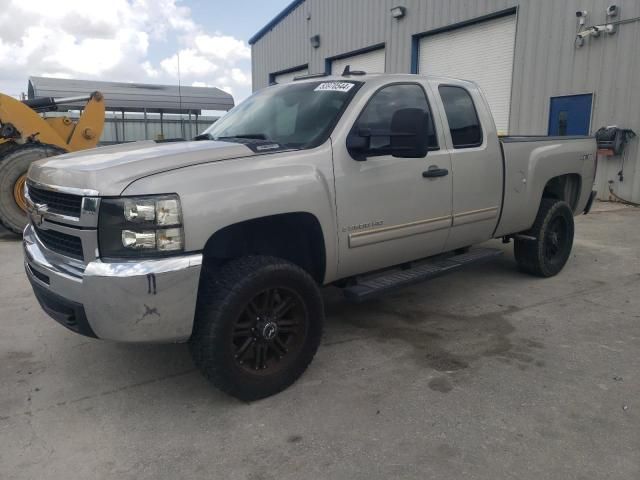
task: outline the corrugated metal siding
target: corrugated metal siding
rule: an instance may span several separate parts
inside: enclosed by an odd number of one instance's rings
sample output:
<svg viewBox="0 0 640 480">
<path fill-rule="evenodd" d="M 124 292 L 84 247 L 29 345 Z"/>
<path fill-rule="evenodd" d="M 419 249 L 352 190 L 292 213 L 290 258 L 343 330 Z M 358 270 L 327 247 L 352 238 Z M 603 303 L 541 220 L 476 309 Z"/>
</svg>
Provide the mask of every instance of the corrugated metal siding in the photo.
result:
<svg viewBox="0 0 640 480">
<path fill-rule="evenodd" d="M 279 84 L 291 82 L 294 78 L 298 76 L 302 76 L 308 74 L 308 69 L 306 68 L 296 70 L 280 74 L 274 76 L 274 81 Z"/>
<path fill-rule="evenodd" d="M 215 87 L 200 87 L 130 83 L 95 81 L 42 77 L 30 77 L 28 84 L 28 98 L 47 97 L 62 98 L 86 95 L 99 90 L 104 96 L 105 107 L 109 110 L 124 110 L 130 112 L 147 110 L 149 112 L 173 112 L 177 113 L 190 111 L 199 113 L 203 110 L 220 110 L 227 111 L 234 107 L 234 101 L 231 95 Z"/>
<path fill-rule="evenodd" d="M 349 65 L 352 71 L 361 70 L 370 73 L 384 73 L 385 69 L 385 49 L 378 49 L 368 52 L 354 55 L 334 60 L 331 63 L 331 74 L 340 75 L 344 70 L 347 65 Z"/>
<path fill-rule="evenodd" d="M 253 84 L 255 89 L 267 86 L 270 73 L 309 63 L 310 72 L 324 72 L 326 59 L 359 49 L 382 43 L 386 46 L 386 72 L 409 72 L 411 68 L 412 40 L 413 35 L 465 21 L 512 7 L 518 7 L 518 16 L 509 129 L 512 134 L 547 134 L 550 97 L 578 93 L 594 93 L 593 132 L 601 125 L 615 124 L 631 128 L 640 134 L 640 89 L 636 87 L 640 74 L 640 23 L 621 25 L 615 35 L 602 34 L 600 38 L 588 40 L 582 48 L 576 49 L 573 44 L 577 26 L 575 14 L 577 10 L 589 10 L 588 24 L 605 23 L 605 8 L 613 2 L 620 7 L 620 19 L 640 16 L 640 2 L 636 0 L 491 0 L 404 0 L 400 3 L 407 8 L 407 16 L 398 20 L 391 18 L 390 9 L 399 3 L 395 0 L 307 0 L 252 46 Z M 607 192 L 607 180 L 614 180 L 616 193 L 626 198 L 640 201 L 640 165 L 637 139 L 630 145 L 625 162 L 625 180 L 619 183 L 616 174 L 620 168 L 621 159 L 617 157 L 600 161 L 597 183 L 599 192 Z M 316 50 L 310 45 L 309 37 L 320 34 L 321 44 Z"/>
<path fill-rule="evenodd" d="M 477 82 L 487 97 L 499 134 L 506 135 L 509 130 L 509 117 L 516 25 L 516 15 L 511 15 L 504 17 L 485 21 L 462 28 L 424 37 L 420 40 L 419 49 L 418 72 L 422 74 L 431 75 L 450 76 Z"/>
</svg>

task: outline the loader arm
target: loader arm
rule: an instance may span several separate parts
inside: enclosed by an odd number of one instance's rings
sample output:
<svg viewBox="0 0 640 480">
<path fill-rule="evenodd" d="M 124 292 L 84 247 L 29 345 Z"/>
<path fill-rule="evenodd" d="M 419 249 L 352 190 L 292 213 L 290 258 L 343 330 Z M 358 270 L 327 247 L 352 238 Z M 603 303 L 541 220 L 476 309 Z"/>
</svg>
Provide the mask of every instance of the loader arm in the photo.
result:
<svg viewBox="0 0 640 480">
<path fill-rule="evenodd" d="M 66 149 L 71 152 L 95 147 L 100 138 L 103 130 L 105 118 L 105 106 L 103 96 L 100 92 L 94 92 L 84 108 L 68 141 Z"/>
<path fill-rule="evenodd" d="M 21 144 L 33 139 L 45 144 L 50 144 L 62 149 L 67 149 L 67 139 L 62 138 L 41 116 L 28 106 L 16 99 L 7 95 L 0 93 L 0 136 L 4 137 L 0 141 L 8 142 L 12 141 L 16 143 Z"/>
<path fill-rule="evenodd" d="M 32 106 L 0 93 L 0 136 L 5 142 L 12 141 L 18 144 L 34 141 L 55 146 L 70 152 L 96 147 L 102 132 L 104 124 L 105 109 L 103 95 L 99 92 L 94 92 L 89 98 L 77 122 L 72 122 L 66 117 L 62 117 L 42 118 Z"/>
</svg>

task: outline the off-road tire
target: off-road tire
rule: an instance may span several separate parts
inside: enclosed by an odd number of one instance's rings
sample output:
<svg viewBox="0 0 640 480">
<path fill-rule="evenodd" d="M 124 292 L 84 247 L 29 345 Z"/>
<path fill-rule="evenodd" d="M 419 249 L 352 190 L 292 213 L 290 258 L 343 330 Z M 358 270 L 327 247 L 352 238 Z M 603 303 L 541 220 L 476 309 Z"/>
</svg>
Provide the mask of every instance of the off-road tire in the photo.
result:
<svg viewBox="0 0 640 480">
<path fill-rule="evenodd" d="M 35 143 L 28 143 L 3 150 L 0 154 L 0 222 L 8 229 L 20 235 L 27 224 L 27 217 L 25 213 L 17 204 L 14 197 L 14 186 L 21 176 L 26 174 L 32 162 L 45 158 L 66 153 L 63 149 L 51 145 Z"/>
<path fill-rule="evenodd" d="M 314 357 L 321 340 L 324 317 L 323 302 L 318 285 L 307 272 L 292 263 L 278 258 L 265 256 L 247 256 L 228 262 L 220 267 L 203 263 L 193 332 L 190 341 L 190 349 L 194 362 L 203 374 L 219 389 L 243 401 L 252 401 L 276 394 L 292 384 L 300 377 Z M 298 300 L 300 312 L 305 311 L 307 320 L 304 333 L 295 338 L 299 345 L 289 353 L 285 353 L 282 358 L 271 358 L 275 366 L 250 372 L 253 360 L 248 361 L 246 366 L 238 359 L 239 347 L 233 343 L 240 320 L 249 318 L 249 302 L 271 289 L 289 292 Z M 268 348 L 263 355 L 272 352 Z"/>
<path fill-rule="evenodd" d="M 550 277 L 559 273 L 563 268 L 569 258 L 572 248 L 574 233 L 574 219 L 572 210 L 566 202 L 554 199 L 543 198 L 536 219 L 531 229 L 522 234 L 536 239 L 515 239 L 514 250 L 515 258 L 520 270 L 526 273 L 541 277 Z"/>
</svg>

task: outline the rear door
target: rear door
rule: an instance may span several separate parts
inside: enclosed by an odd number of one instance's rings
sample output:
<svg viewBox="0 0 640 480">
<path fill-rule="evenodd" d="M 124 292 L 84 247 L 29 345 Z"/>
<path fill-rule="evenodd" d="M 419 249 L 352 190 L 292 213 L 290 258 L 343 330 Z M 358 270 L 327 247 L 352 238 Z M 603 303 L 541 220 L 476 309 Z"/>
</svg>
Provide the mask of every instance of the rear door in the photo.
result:
<svg viewBox="0 0 640 480">
<path fill-rule="evenodd" d="M 493 120 L 487 103 L 476 86 L 467 82 L 451 84 L 434 80 L 432 86 L 445 123 L 446 151 L 451 154 L 452 176 L 452 212 L 453 216 L 451 232 L 446 244 L 445 250 L 451 250 L 481 242 L 491 238 L 496 225 L 501 204 L 503 184 L 503 169 L 502 156 Z"/>
<path fill-rule="evenodd" d="M 429 136 L 430 147 L 427 156 L 420 158 L 398 158 L 388 155 L 368 157 L 365 161 L 357 161 L 350 156 L 344 140 L 334 142 L 335 183 L 338 219 L 339 259 L 339 276 L 344 277 L 393 265 L 442 252 L 447 238 L 451 222 L 451 175 L 429 178 L 422 176 L 432 165 L 449 171 L 451 167 L 449 153 L 442 145 L 441 128 L 434 129 L 432 119 L 430 131 L 423 132 Z M 405 108 L 420 108 L 432 112 L 426 94 L 427 82 L 403 82 L 383 86 L 372 94 L 352 128 L 383 132 L 389 131 L 392 117 L 397 110 Z M 389 143 L 389 137 L 371 137 L 372 148 L 382 148 Z"/>
</svg>

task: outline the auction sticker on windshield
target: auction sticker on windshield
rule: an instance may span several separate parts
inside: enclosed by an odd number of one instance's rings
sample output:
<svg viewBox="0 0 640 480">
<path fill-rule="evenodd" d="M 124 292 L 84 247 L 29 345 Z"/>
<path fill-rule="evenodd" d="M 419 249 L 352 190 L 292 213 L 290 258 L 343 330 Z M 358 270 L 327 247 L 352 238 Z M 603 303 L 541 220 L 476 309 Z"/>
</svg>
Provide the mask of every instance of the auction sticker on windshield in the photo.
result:
<svg viewBox="0 0 640 480">
<path fill-rule="evenodd" d="M 354 83 L 342 82 L 324 82 L 317 86 L 313 91 L 329 91 L 344 92 L 348 92 L 354 85 Z"/>
</svg>

